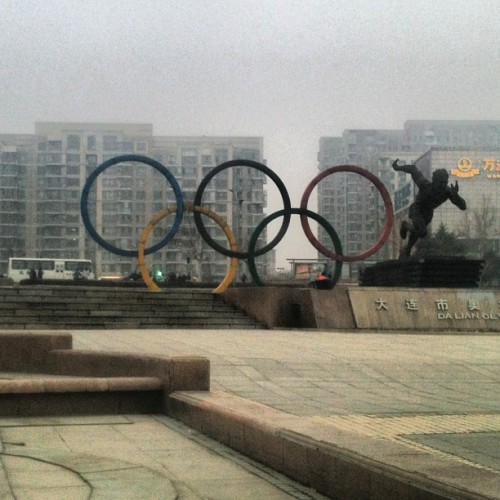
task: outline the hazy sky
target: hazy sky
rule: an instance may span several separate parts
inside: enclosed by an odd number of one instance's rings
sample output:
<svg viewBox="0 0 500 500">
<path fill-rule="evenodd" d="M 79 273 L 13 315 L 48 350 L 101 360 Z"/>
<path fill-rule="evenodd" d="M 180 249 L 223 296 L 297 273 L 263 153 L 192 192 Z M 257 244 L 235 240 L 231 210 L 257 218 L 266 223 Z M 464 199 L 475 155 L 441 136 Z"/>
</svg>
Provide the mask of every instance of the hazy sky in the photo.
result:
<svg viewBox="0 0 500 500">
<path fill-rule="evenodd" d="M 340 135 L 346 128 L 376 128 L 401 129 L 407 119 L 500 119 L 500 0 L 475 0 L 169 0 L 0 0 L 0 133 L 34 133 L 34 121 L 137 122 L 153 123 L 154 135 L 263 135 L 266 160 L 289 187 L 293 206 L 298 206 L 304 185 L 317 174 L 317 156 L 319 137 Z M 303 238 L 293 251 L 289 244 L 278 247 L 278 258 L 314 256 Z M 281 208 L 277 202 L 269 210 Z"/>
</svg>

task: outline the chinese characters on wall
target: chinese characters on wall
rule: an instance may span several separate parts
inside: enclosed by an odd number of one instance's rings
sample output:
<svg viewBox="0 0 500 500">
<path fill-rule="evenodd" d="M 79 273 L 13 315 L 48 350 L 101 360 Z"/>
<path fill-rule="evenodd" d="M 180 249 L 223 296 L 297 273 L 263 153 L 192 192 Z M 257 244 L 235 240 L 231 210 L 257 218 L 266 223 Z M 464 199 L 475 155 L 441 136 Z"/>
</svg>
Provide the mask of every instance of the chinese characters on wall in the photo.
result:
<svg viewBox="0 0 500 500">
<path fill-rule="evenodd" d="M 435 307 L 435 311 L 439 320 L 451 319 L 460 320 L 470 319 L 495 320 L 500 320 L 500 300 L 496 305 L 496 310 L 492 310 L 491 303 L 484 304 L 477 299 L 471 298 L 467 299 L 466 303 L 459 306 L 451 306 L 449 299 L 437 298 L 433 300 Z M 410 312 L 417 313 L 421 310 L 418 299 L 412 298 L 402 298 L 399 304 L 395 304 Z M 374 301 L 374 306 L 377 311 L 383 311 L 390 312 L 389 302 L 381 297 Z"/>
</svg>

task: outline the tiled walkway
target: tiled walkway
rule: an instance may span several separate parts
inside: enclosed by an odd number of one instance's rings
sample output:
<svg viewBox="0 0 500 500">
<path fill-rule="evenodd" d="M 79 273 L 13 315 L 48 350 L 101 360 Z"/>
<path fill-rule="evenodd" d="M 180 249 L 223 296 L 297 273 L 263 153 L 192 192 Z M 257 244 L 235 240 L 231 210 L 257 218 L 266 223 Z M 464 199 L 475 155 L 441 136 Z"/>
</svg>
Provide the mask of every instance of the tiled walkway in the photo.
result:
<svg viewBox="0 0 500 500">
<path fill-rule="evenodd" d="M 323 331 L 282 331 L 110 330 L 100 331 L 74 331 L 74 348 L 146 353 L 169 356 L 182 355 L 203 355 L 211 360 L 211 388 L 252 400 L 291 414 L 377 439 L 393 441 L 448 457 L 459 469 L 464 464 L 493 473 L 493 481 L 486 490 L 499 492 L 473 498 L 500 498 L 499 412 L 500 406 L 500 338 L 494 335 L 426 335 L 402 333 L 339 333 Z M 30 456 L 64 455 L 65 471 L 78 471 L 78 481 L 65 473 L 60 479 L 83 491 L 88 484 L 109 485 L 105 475 L 98 480 L 85 469 L 85 456 L 117 461 L 108 470 L 128 470 L 131 464 L 141 464 L 128 478 L 144 477 L 149 485 L 154 485 L 151 474 L 159 480 L 164 492 L 182 493 L 178 498 L 313 498 L 315 494 L 285 480 L 277 485 L 268 479 L 273 476 L 258 477 L 258 486 L 251 485 L 235 471 L 226 490 L 218 482 L 220 475 L 217 466 L 197 470 L 190 452 L 179 452 L 185 445 L 168 445 L 170 438 L 174 444 L 178 438 L 171 435 L 167 418 L 124 416 L 122 421 L 75 427 L 65 418 L 56 427 L 46 420 L 38 430 L 32 421 L 10 426 L 0 420 L 4 470 L 11 484 L 25 484 L 11 471 L 21 469 L 23 459 L 4 454 L 29 452 Z M 124 489 L 130 488 L 130 498 L 176 498 L 168 496 L 152 496 L 144 490 L 136 491 L 127 478 Z M 230 469 L 234 465 L 232 452 L 225 451 Z M 207 464 L 214 458 L 210 449 L 205 447 Z M 69 464 L 74 453 L 79 457 L 75 466 Z M 90 469 L 100 475 L 107 467 Z M 98 492 L 104 499 L 107 493 L 104 487 Z M 168 457 L 179 463 L 169 466 Z M 31 498 L 17 494 L 15 498 Z"/>
</svg>

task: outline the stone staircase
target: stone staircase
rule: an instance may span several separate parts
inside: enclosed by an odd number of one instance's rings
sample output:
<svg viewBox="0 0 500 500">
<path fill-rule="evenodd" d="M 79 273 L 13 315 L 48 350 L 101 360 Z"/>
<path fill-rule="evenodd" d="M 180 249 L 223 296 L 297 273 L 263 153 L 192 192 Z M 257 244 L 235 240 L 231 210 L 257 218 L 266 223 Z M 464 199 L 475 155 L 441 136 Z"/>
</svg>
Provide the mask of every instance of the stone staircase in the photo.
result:
<svg viewBox="0 0 500 500">
<path fill-rule="evenodd" d="M 210 289 L 184 288 L 167 289 L 160 293 L 153 293 L 146 289 L 111 287 L 39 285 L 24 285 L 0 287 L 0 330 L 13 329 L 117 329 L 122 328 L 141 329 L 154 328 L 239 329 L 263 329 L 265 326 L 233 306 L 226 303 L 222 297 L 211 293 Z"/>
</svg>

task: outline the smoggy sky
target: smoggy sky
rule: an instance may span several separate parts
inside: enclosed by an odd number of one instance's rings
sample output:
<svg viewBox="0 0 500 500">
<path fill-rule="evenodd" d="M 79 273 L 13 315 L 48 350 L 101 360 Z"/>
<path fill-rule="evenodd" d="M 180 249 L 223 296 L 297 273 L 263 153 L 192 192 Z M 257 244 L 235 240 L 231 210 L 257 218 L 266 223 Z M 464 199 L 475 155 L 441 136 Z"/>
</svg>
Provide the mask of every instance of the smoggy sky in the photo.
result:
<svg viewBox="0 0 500 500">
<path fill-rule="evenodd" d="M 34 133 L 34 121 L 111 122 L 152 122 L 155 135 L 245 135 L 264 136 L 264 155 L 270 167 L 277 172 L 289 188 L 293 206 L 298 206 L 304 185 L 316 175 L 319 137 L 338 135 L 348 128 L 401 129 L 407 119 L 500 119 L 500 2 L 496 0 L 300 0 L 64 0 L 0 0 L 0 133 Z M 316 256 L 303 237 L 297 221 L 292 221 L 293 231 L 278 248 L 279 265 L 287 258 Z M 272 197 L 269 211 L 280 209 L 280 202 Z"/>
</svg>

